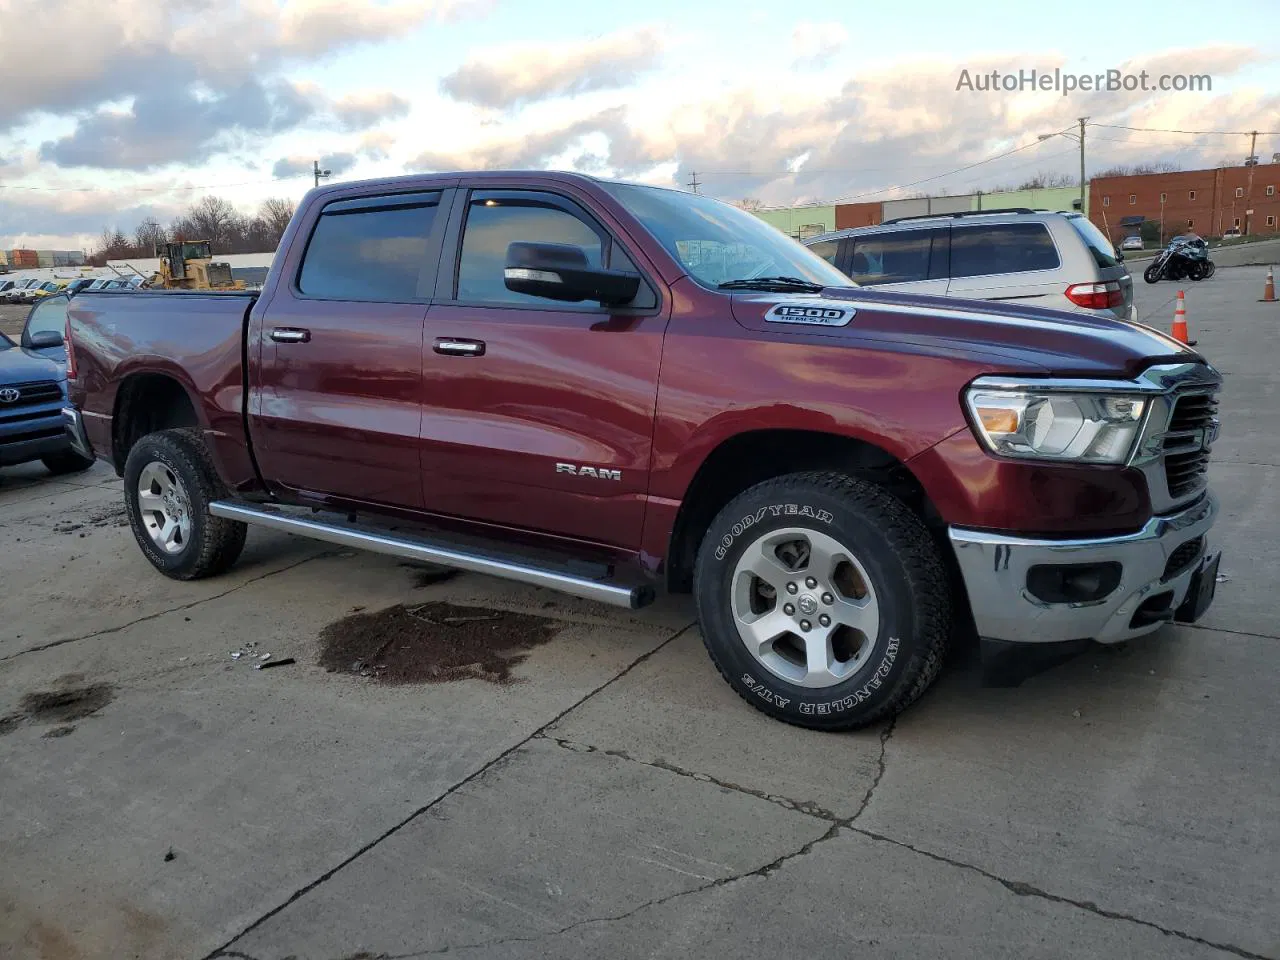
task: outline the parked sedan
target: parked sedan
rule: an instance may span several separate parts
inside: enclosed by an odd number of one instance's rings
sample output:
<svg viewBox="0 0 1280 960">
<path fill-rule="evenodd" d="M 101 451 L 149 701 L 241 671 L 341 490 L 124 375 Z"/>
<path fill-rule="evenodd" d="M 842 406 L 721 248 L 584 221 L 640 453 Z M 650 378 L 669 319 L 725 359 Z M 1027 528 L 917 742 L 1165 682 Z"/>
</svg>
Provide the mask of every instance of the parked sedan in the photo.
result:
<svg viewBox="0 0 1280 960">
<path fill-rule="evenodd" d="M 8 303 L 14 303 L 25 302 L 25 294 L 29 291 L 40 285 L 43 281 L 38 278 L 28 278 L 16 281 L 13 287 L 6 292 L 5 297 Z"/>
<path fill-rule="evenodd" d="M 1144 249 L 1144 243 L 1141 237 L 1136 235 L 1125 237 L 1121 245 L 1121 249 L 1125 251 L 1132 250 L 1136 250 L 1140 251 Z"/>
</svg>

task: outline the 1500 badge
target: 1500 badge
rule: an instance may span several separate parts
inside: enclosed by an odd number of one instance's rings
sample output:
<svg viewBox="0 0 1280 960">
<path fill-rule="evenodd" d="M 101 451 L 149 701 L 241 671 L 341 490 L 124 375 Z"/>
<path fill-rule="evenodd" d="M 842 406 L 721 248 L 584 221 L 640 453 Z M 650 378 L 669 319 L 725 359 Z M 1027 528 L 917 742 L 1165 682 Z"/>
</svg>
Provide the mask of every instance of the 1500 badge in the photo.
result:
<svg viewBox="0 0 1280 960">
<path fill-rule="evenodd" d="M 830 301 L 816 301 L 802 304 L 776 304 L 767 311 L 764 318 L 767 322 L 839 327 L 847 325 L 855 314 L 854 308 L 837 304 Z"/>
</svg>

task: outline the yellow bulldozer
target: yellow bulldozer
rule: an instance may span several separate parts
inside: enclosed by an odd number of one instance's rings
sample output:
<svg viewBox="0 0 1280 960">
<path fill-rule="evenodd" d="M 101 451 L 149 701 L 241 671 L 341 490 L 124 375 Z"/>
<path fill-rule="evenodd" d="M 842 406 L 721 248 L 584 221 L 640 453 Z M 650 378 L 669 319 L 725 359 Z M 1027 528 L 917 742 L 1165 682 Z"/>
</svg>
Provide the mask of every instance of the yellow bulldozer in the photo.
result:
<svg viewBox="0 0 1280 960">
<path fill-rule="evenodd" d="M 239 290 L 245 288 L 244 282 L 233 279 L 230 264 L 223 262 L 213 262 L 210 241 L 175 241 L 157 244 L 156 254 L 160 259 L 160 269 L 145 284 L 148 288 L 198 290 Z"/>
</svg>

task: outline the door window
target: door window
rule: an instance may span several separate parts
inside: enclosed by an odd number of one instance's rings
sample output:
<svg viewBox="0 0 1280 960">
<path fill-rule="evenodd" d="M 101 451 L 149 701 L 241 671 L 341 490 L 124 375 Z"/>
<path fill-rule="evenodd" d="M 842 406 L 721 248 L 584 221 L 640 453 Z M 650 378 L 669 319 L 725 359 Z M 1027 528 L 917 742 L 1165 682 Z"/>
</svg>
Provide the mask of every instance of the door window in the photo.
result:
<svg viewBox="0 0 1280 960">
<path fill-rule="evenodd" d="M 849 274 L 858 284 L 867 285 L 921 281 L 929 278 L 932 230 L 909 230 L 855 238 Z"/>
<path fill-rule="evenodd" d="M 544 199 L 533 193 L 503 193 L 489 191 L 474 193 L 469 203 L 459 263 L 456 299 L 467 302 L 488 302 L 548 307 L 554 303 L 547 299 L 511 291 L 505 287 L 504 271 L 508 246 L 514 242 L 554 243 L 572 245 L 581 249 L 590 267 L 601 268 L 606 255 L 604 241 L 599 233 L 578 216 L 565 209 L 565 202 L 549 195 Z M 554 302 L 555 308 L 598 310 L 599 304 Z"/>
<path fill-rule="evenodd" d="M 953 226 L 951 237 L 951 278 L 957 278 L 1055 269 L 1060 266 L 1060 259 L 1055 245 L 1045 225 L 1037 222 L 1000 224 L 968 227 Z"/>
<path fill-rule="evenodd" d="M 306 250 L 297 283 L 303 296 L 324 299 L 370 302 L 403 302 L 429 298 L 435 275 L 435 265 L 428 262 L 428 241 L 437 216 L 440 193 L 432 192 L 340 200 L 326 205 L 318 220 Z"/>
<path fill-rule="evenodd" d="M 55 331 L 61 334 L 65 329 L 68 300 L 62 296 L 41 301 L 32 311 L 24 329 L 24 340 L 28 341 L 32 335 L 43 332 Z"/>
</svg>

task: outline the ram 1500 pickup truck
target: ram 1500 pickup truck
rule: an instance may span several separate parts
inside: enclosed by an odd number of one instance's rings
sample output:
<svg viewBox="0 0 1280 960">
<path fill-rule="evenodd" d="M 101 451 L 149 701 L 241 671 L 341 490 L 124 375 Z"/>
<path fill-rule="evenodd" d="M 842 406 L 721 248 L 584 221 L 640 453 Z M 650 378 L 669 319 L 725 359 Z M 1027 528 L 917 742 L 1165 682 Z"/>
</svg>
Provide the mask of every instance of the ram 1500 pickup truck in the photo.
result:
<svg viewBox="0 0 1280 960">
<path fill-rule="evenodd" d="M 560 172 L 430 175 L 325 186 L 309 193 L 286 232 L 261 294 L 83 293 L 73 299 L 68 321 L 70 405 L 64 413 L 78 449 L 110 461 L 123 478 L 127 511 L 141 552 L 163 574 L 184 579 L 221 573 L 237 559 L 249 524 L 518 580 L 625 607 L 647 604 L 657 586 L 694 593 L 703 639 L 722 676 L 753 706 L 789 722 L 829 730 L 869 724 L 903 710 L 931 684 L 951 637 L 974 632 L 990 647 L 1128 640 L 1170 620 L 1195 620 L 1212 600 L 1218 551 L 1209 534 L 1218 508 L 1205 480 L 1221 376 L 1198 353 L 1152 329 L 1121 320 L 1024 307 L 862 290 L 806 249 L 749 214 L 705 196 Z"/>
</svg>

